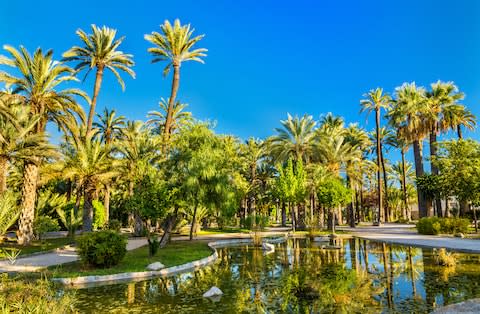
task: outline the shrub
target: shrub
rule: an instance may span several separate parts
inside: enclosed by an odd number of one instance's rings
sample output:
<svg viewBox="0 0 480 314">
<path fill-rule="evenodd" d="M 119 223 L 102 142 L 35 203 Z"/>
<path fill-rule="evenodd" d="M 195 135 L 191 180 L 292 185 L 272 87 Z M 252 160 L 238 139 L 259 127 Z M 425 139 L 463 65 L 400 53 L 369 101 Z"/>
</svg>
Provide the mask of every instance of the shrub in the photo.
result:
<svg viewBox="0 0 480 314">
<path fill-rule="evenodd" d="M 78 252 L 83 263 L 97 267 L 101 267 L 105 268 L 113 266 L 117 264 L 122 260 L 126 253 L 126 248 L 127 242 L 125 237 L 111 230 L 102 231 L 85 234 L 78 238 L 77 242 L 78 246 Z"/>
<path fill-rule="evenodd" d="M 105 208 L 103 204 L 99 201 L 95 199 L 92 203 L 92 204 L 94 208 L 94 217 L 93 226 L 95 230 L 101 229 L 105 226 L 106 222 Z"/>
<path fill-rule="evenodd" d="M 0 196 L 0 242 L 2 242 L 3 236 L 11 226 L 15 223 L 19 216 L 21 211 L 19 206 L 16 205 L 17 199 L 14 193 L 8 190 L 1 195 Z"/>
<path fill-rule="evenodd" d="M 34 233 L 36 238 L 40 240 L 41 240 L 43 235 L 48 232 L 56 231 L 60 230 L 60 227 L 57 220 L 52 218 L 48 216 L 40 216 L 35 219 L 33 227 Z"/>
<path fill-rule="evenodd" d="M 466 233 L 470 224 L 470 220 L 463 218 L 448 218 L 428 217 L 424 217 L 419 220 L 416 226 L 417 230 L 420 234 L 431 235 L 436 235 L 440 233 L 449 234 Z"/>
<path fill-rule="evenodd" d="M 77 313 L 74 308 L 75 301 L 73 295 L 69 292 L 58 294 L 53 288 L 52 283 L 45 279 L 28 282 L 16 279 L 10 279 L 7 274 L 0 275 L 0 313 Z"/>
<path fill-rule="evenodd" d="M 122 226 L 122 224 L 119 220 L 115 219 L 110 219 L 107 225 L 107 229 L 109 230 L 113 230 L 114 231 L 119 232 Z"/>
</svg>

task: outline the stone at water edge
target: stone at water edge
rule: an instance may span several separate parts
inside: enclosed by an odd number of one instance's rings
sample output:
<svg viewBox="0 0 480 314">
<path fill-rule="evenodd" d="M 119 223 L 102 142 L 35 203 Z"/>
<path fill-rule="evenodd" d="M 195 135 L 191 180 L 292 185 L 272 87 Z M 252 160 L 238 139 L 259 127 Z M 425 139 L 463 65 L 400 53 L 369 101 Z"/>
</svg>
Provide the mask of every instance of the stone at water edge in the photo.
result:
<svg viewBox="0 0 480 314">
<path fill-rule="evenodd" d="M 155 271 L 165 268 L 165 267 L 162 263 L 158 262 L 154 262 L 156 263 L 149 264 L 147 267 L 147 270 L 154 271 Z"/>
<path fill-rule="evenodd" d="M 223 293 L 218 287 L 214 286 L 212 286 L 208 291 L 203 294 L 203 297 L 206 298 L 211 298 L 216 296 L 220 296 L 224 294 Z"/>
<path fill-rule="evenodd" d="M 465 238 L 464 234 L 462 233 L 456 233 L 454 236 L 459 238 L 463 238 L 461 239 Z"/>
<path fill-rule="evenodd" d="M 330 238 L 326 236 L 317 236 L 319 237 L 314 237 L 313 241 L 316 242 L 329 242 L 330 240 Z"/>
<path fill-rule="evenodd" d="M 273 244 L 267 243 L 263 243 L 262 246 L 262 248 L 264 251 L 273 252 L 275 251 L 275 248 Z"/>
</svg>

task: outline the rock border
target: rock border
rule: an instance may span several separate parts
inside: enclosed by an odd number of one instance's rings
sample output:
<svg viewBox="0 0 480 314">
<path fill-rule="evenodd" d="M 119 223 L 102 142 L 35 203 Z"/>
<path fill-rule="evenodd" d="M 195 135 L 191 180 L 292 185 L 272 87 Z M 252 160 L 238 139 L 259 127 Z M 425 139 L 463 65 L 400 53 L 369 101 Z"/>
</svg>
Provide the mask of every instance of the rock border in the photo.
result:
<svg viewBox="0 0 480 314">
<path fill-rule="evenodd" d="M 218 253 L 216 249 L 219 248 L 236 245 L 253 243 L 253 239 L 249 238 L 245 239 L 241 239 L 219 240 L 210 242 L 207 244 L 213 252 L 210 256 L 194 261 L 179 265 L 166 268 L 156 271 L 131 272 L 107 275 L 97 275 L 66 278 L 52 278 L 51 280 L 67 286 L 78 288 L 104 284 L 114 284 L 127 281 L 131 282 L 144 280 L 156 277 L 166 277 L 185 272 L 191 271 L 214 263 L 218 258 Z M 273 243 L 281 243 L 286 241 L 288 237 L 286 236 L 277 238 L 264 240 L 264 242 Z"/>
</svg>

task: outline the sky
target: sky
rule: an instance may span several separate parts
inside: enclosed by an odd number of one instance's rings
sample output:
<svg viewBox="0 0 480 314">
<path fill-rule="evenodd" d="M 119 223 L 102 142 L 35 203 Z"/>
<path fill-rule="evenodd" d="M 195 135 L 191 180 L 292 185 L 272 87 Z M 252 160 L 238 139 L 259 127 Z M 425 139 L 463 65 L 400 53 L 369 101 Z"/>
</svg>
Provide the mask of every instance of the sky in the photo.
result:
<svg viewBox="0 0 480 314">
<path fill-rule="evenodd" d="M 165 19 L 179 18 L 182 23 L 190 23 L 195 29 L 195 34 L 206 34 L 198 46 L 209 49 L 204 64 L 189 62 L 182 64 L 179 100 L 187 104 L 196 118 L 217 121 L 216 132 L 233 134 L 245 139 L 251 136 L 262 138 L 272 135 L 288 113 L 295 115 L 310 114 L 316 119 L 328 112 L 343 116 L 347 122 L 358 122 L 369 130 L 374 128 L 374 118 L 359 113 L 359 102 L 363 94 L 376 87 L 382 87 L 389 93 L 404 82 L 414 81 L 419 85 L 427 86 L 436 80 L 454 81 L 467 96 L 464 102 L 476 115 L 480 117 L 480 1 L 471 0 L 381 1 L 190 1 L 96 1 L 84 0 L 80 2 L 58 1 L 6 1 L 0 14 L 0 44 L 23 45 L 31 51 L 39 47 L 53 50 L 56 58 L 72 46 L 81 44 L 74 32 L 79 28 L 90 32 L 90 24 L 105 25 L 118 29 L 118 35 L 127 36 L 120 49 L 134 55 L 136 80 L 124 75 L 127 89 L 123 92 L 111 73 L 106 73 L 97 106 L 99 112 L 106 106 L 131 119 L 144 119 L 148 111 L 157 110 L 160 97 L 168 98 L 172 77 L 163 78 L 162 73 L 164 64 L 152 64 L 147 49 L 151 45 L 144 40 L 144 35 L 156 31 Z M 78 85 L 91 95 L 94 75 Z M 478 138 L 478 134 L 466 133 L 471 136 Z"/>
</svg>

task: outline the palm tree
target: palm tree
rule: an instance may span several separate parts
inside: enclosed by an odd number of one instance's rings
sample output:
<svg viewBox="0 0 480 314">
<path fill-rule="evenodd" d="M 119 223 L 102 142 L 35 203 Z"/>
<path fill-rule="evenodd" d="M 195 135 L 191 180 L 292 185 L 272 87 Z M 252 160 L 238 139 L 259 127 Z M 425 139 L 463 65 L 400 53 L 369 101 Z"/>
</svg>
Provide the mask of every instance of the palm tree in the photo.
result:
<svg viewBox="0 0 480 314">
<path fill-rule="evenodd" d="M 445 129 L 449 129 L 456 130 L 459 139 L 463 139 L 461 127 L 465 127 L 468 129 L 473 130 L 476 125 L 476 118 L 464 105 L 460 105 L 452 105 L 446 106 L 443 110 L 443 119 L 442 123 L 444 124 L 442 128 Z"/>
<path fill-rule="evenodd" d="M 407 195 L 407 176 L 406 172 L 407 166 L 405 156 L 409 146 L 405 140 L 397 134 L 392 133 L 385 139 L 385 143 L 390 146 L 399 149 L 401 154 L 401 167 L 396 169 L 400 169 L 402 171 L 401 176 L 402 176 L 401 183 L 403 198 L 403 207 L 405 214 L 408 208 Z M 410 220 L 412 218 L 409 216 L 403 217 Z"/>
<path fill-rule="evenodd" d="M 178 101 L 174 105 L 172 115 L 172 120 L 170 130 L 171 134 L 183 126 L 193 121 L 191 112 L 184 111 L 188 104 L 183 104 Z M 168 113 L 168 103 L 163 97 L 159 104 L 161 111 L 152 111 L 148 112 L 147 117 L 151 117 L 146 123 L 150 125 L 153 125 L 158 132 L 160 134 L 164 133 L 164 130 Z"/>
<path fill-rule="evenodd" d="M 153 136 L 143 122 L 139 121 L 128 121 L 123 133 L 123 137 L 118 148 L 122 158 L 122 176 L 126 182 L 128 187 L 127 192 L 127 197 L 131 197 L 134 193 L 135 183 L 145 176 L 149 165 L 155 161 L 159 156 L 158 152 L 159 140 L 158 136 Z M 140 216 L 135 212 L 131 212 L 129 215 L 129 221 L 134 227 L 134 232 L 136 235 L 140 235 L 143 229 L 143 223 Z"/>
<path fill-rule="evenodd" d="M 308 164 L 312 154 L 315 134 L 314 130 L 316 123 L 311 116 L 305 115 L 300 118 L 296 116 L 294 117 L 288 114 L 287 120 L 280 121 L 283 127 L 284 128 L 276 128 L 277 135 L 272 136 L 268 139 L 266 144 L 269 148 L 270 153 L 277 161 L 284 162 L 293 157 L 296 161 L 301 159 Z"/>
<path fill-rule="evenodd" d="M 119 116 L 116 116 L 116 111 L 105 108 L 102 115 L 96 114 L 100 122 L 94 122 L 92 126 L 99 130 L 98 131 L 101 135 L 101 139 L 105 145 L 110 145 L 121 138 L 123 130 L 125 126 L 125 118 L 123 115 Z"/>
<path fill-rule="evenodd" d="M 83 231 L 92 231 L 93 215 L 93 203 L 95 193 L 99 186 L 106 183 L 113 177 L 118 174 L 116 161 L 109 158 L 111 147 L 105 145 L 98 139 L 93 138 L 96 133 L 92 132 L 82 135 L 78 129 L 72 131 L 71 135 L 68 139 L 68 143 L 73 149 L 74 154 L 69 154 L 65 156 L 65 166 L 62 172 L 66 178 L 77 181 L 84 194 L 83 223 Z"/>
<path fill-rule="evenodd" d="M 398 181 L 402 189 L 402 200 L 403 204 L 402 209 L 402 215 L 404 219 L 411 219 L 408 214 L 408 207 L 409 209 L 408 201 L 407 186 L 411 180 L 413 174 L 413 170 L 411 164 L 404 161 L 404 160 L 392 165 L 390 171 L 394 179 Z"/>
<path fill-rule="evenodd" d="M 375 110 L 376 132 L 376 143 L 377 165 L 377 181 L 378 203 L 379 213 L 378 220 L 380 223 L 380 211 L 383 206 L 383 194 L 381 180 L 382 158 L 382 154 L 380 134 L 381 109 L 389 110 L 392 101 L 391 98 L 388 94 L 384 94 L 382 88 L 378 88 L 370 91 L 366 94 L 364 94 L 365 99 L 361 100 L 362 111 L 366 111 L 368 113 Z M 388 213 L 388 209 L 386 206 L 384 215 L 385 221 L 389 221 Z"/>
<path fill-rule="evenodd" d="M 112 148 L 111 146 L 115 141 L 119 140 L 122 136 L 123 129 L 125 125 L 125 116 L 116 116 L 115 110 L 109 111 L 106 107 L 104 110 L 103 116 L 97 115 L 100 121 L 93 124 L 94 127 L 97 128 L 101 135 L 101 139 L 104 143 L 106 145 Z M 110 204 L 110 182 L 106 182 L 105 187 L 104 199 L 105 215 L 105 221 L 107 224 L 109 220 Z"/>
<path fill-rule="evenodd" d="M 81 107 L 74 98 L 75 94 L 89 100 L 85 93 L 77 89 L 71 89 L 57 90 L 61 83 L 67 81 L 75 81 L 74 70 L 67 66 L 53 60 L 53 51 L 49 50 L 45 54 L 39 47 L 32 56 L 23 46 L 18 50 L 10 46 L 3 47 L 12 57 L 0 56 L 0 64 L 15 68 L 19 73 L 18 77 L 0 70 L 0 81 L 12 86 L 12 97 L 28 108 L 33 116 L 38 116 L 38 121 L 31 133 L 43 134 L 48 121 L 53 121 L 62 129 L 77 115 L 84 120 L 84 114 Z M 29 243 L 33 237 L 33 224 L 38 175 L 41 162 L 41 156 L 33 156 L 25 161 L 24 169 L 21 207 L 22 211 L 18 239 L 19 243 L 25 245 Z"/>
<path fill-rule="evenodd" d="M 422 144 L 423 140 L 430 131 L 424 122 L 429 109 L 425 98 L 426 90 L 422 87 L 417 87 L 415 83 L 405 83 L 400 87 L 396 88 L 395 94 L 396 98 L 393 108 L 387 113 L 392 127 L 398 130 L 398 136 L 408 142 L 413 144 L 414 156 L 415 163 L 416 177 L 420 177 L 424 174 L 424 170 L 422 150 Z M 417 195 L 420 217 L 424 217 L 430 214 L 431 205 L 421 190 L 417 188 Z"/>
<path fill-rule="evenodd" d="M 105 26 L 101 27 L 91 24 L 92 34 L 87 34 L 79 28 L 76 32 L 81 41 L 83 46 L 75 46 L 63 54 L 63 61 L 73 61 L 78 62 L 74 69 L 80 71 L 87 68 L 85 79 L 92 69 L 96 68 L 96 74 L 93 92 L 87 123 L 87 133 L 91 132 L 95 113 L 95 109 L 102 82 L 105 69 L 110 70 L 116 77 L 123 90 L 126 88 L 123 80 L 118 71 L 123 71 L 135 79 L 135 73 L 131 68 L 134 64 L 132 55 L 126 54 L 118 49 L 125 37 L 115 39 L 117 31 Z"/>
<path fill-rule="evenodd" d="M 153 32 L 149 35 L 144 36 L 146 40 L 155 46 L 147 49 L 153 56 L 153 63 L 164 61 L 168 62 L 163 72 L 163 76 L 167 76 L 173 66 L 173 77 L 164 131 L 164 135 L 168 136 L 171 132 L 172 119 L 178 90 L 180 82 L 180 68 L 183 61 L 194 61 L 204 63 L 201 57 L 205 57 L 207 49 L 201 48 L 193 49 L 194 45 L 202 39 L 204 35 L 192 37 L 194 31 L 189 24 L 185 25 L 181 25 L 180 20 L 176 19 L 173 25 L 167 20 L 160 27 L 162 33 Z"/>
</svg>

